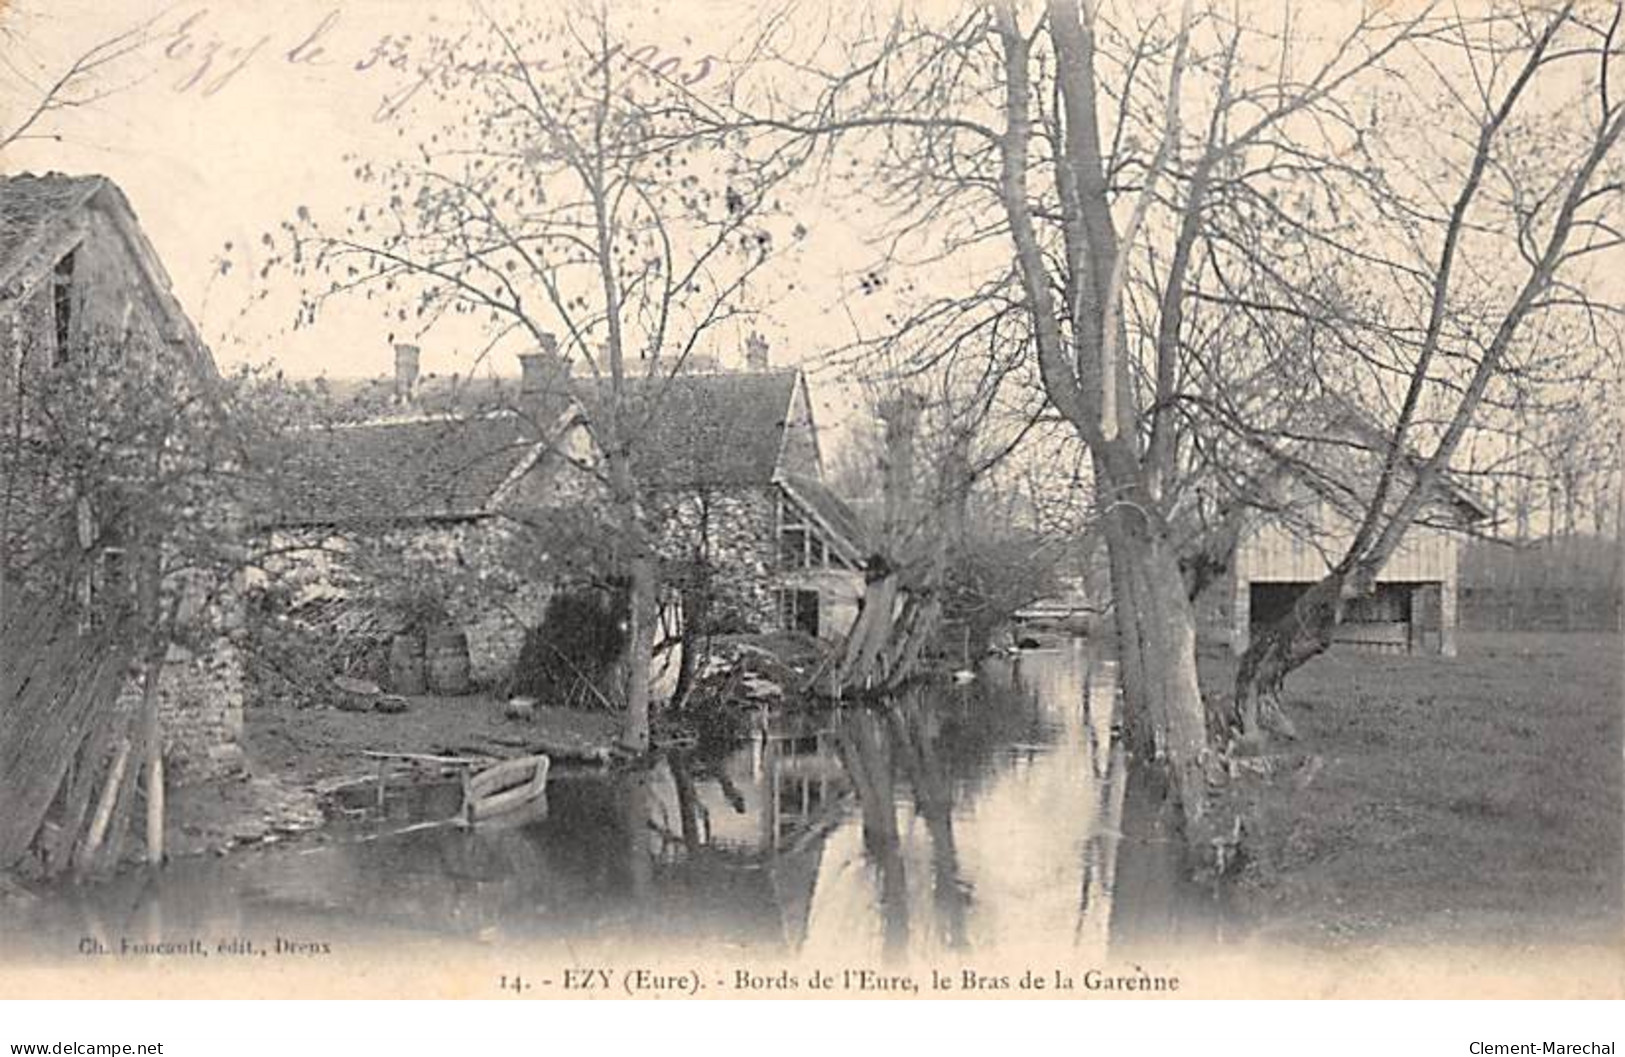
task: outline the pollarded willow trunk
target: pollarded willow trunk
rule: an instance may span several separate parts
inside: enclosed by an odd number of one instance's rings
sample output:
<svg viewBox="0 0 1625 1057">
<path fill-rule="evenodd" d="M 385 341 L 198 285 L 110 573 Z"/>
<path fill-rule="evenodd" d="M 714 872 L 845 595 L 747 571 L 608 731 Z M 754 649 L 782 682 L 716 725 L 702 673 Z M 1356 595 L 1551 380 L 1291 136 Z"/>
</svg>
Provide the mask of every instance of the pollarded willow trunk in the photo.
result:
<svg viewBox="0 0 1625 1057">
<path fill-rule="evenodd" d="M 892 570 L 867 583 L 858 616 L 838 652 L 827 689 L 836 698 L 894 691 L 911 681 L 918 673 L 921 654 L 938 629 L 941 613 L 940 574 L 930 573 L 923 583 L 905 583 L 903 572 Z"/>
<path fill-rule="evenodd" d="M 1108 553 L 1117 630 L 1125 725 L 1132 748 L 1141 755 L 1159 760 L 1166 768 L 1181 805 L 1188 839 L 1194 847 L 1202 841 L 1201 821 L 1206 812 L 1209 721 L 1197 678 L 1195 613 L 1177 551 L 1127 455 L 1126 445 L 1095 453 L 1094 466 Z"/>
<path fill-rule="evenodd" d="M 1123 723 L 1129 748 L 1136 753 L 1148 757 L 1159 756 L 1161 747 L 1160 725 L 1154 720 L 1151 703 L 1145 691 L 1151 681 L 1145 665 L 1145 645 L 1142 641 L 1138 617 L 1141 586 L 1139 578 L 1132 575 L 1120 522 L 1126 512 L 1116 511 L 1105 514 L 1107 552 L 1118 654 L 1121 675 L 1119 683 L 1123 699 Z"/>
</svg>

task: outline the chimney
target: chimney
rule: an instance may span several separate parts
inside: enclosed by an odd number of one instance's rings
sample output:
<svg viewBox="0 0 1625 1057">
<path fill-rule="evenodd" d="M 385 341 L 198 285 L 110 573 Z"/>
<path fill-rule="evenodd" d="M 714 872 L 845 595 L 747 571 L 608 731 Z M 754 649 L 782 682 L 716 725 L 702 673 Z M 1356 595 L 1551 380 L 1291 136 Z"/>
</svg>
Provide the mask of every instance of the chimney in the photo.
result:
<svg viewBox="0 0 1625 1057">
<path fill-rule="evenodd" d="M 745 361 L 747 370 L 757 372 L 769 370 L 769 343 L 759 332 L 752 331 L 745 341 Z"/>
<path fill-rule="evenodd" d="M 414 402 L 419 374 L 419 364 L 420 348 L 412 344 L 397 343 L 394 347 L 395 359 L 395 401 L 400 404 L 408 404 Z"/>
<path fill-rule="evenodd" d="M 525 397 L 540 397 L 562 394 L 567 386 L 569 366 L 560 355 L 556 336 L 545 332 L 541 336 L 538 350 L 519 355 L 521 370 L 520 396 Z"/>
</svg>

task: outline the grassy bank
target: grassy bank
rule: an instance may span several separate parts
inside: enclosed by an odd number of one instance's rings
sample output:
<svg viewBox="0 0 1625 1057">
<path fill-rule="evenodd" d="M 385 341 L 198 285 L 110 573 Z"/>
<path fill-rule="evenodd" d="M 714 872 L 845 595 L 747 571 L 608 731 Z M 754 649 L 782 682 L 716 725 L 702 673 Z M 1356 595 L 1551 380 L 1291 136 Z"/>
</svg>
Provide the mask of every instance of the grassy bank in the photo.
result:
<svg viewBox="0 0 1625 1057">
<path fill-rule="evenodd" d="M 1319 755 L 1324 763 L 1307 784 L 1285 780 L 1242 782 L 1249 857 L 1233 888 L 1239 912 L 1269 941 L 1320 946 L 1492 941 L 1499 945 L 1620 944 L 1622 932 L 1622 649 L 1618 634 L 1463 634 L 1458 659 L 1337 653 L 1317 659 L 1290 677 L 1287 700 L 1303 738 L 1290 751 Z M 1228 655 L 1215 651 L 1202 656 L 1205 686 L 1228 688 L 1235 668 Z"/>
</svg>

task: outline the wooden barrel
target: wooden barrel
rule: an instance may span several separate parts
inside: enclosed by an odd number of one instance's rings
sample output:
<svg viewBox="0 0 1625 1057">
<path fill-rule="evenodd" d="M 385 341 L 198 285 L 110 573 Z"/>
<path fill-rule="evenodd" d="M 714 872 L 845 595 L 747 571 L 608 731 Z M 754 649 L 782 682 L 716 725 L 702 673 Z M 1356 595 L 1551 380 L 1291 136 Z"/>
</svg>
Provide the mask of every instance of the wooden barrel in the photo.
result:
<svg viewBox="0 0 1625 1057">
<path fill-rule="evenodd" d="M 468 693 L 470 689 L 470 660 L 467 636 L 460 628 L 442 628 L 430 634 L 427 644 L 426 663 L 430 689 L 437 693 L 455 696 Z"/>
<path fill-rule="evenodd" d="M 405 695 L 417 695 L 425 692 L 424 651 L 424 640 L 420 634 L 404 633 L 395 636 L 391 641 L 389 659 L 390 686 L 395 693 Z"/>
</svg>

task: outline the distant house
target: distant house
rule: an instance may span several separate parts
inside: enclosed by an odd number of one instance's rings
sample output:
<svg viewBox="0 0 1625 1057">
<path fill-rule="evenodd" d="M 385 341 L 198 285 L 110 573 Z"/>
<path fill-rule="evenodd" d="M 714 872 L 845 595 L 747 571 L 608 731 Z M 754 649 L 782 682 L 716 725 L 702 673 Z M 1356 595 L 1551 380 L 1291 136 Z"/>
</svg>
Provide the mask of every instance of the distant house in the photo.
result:
<svg viewBox="0 0 1625 1057">
<path fill-rule="evenodd" d="M 416 348 L 399 346 L 395 378 L 330 386 L 350 420 L 303 431 L 287 439 L 285 482 L 262 519 L 273 550 L 287 552 L 280 571 L 303 581 L 307 601 L 356 594 L 366 553 L 401 556 L 445 569 L 465 585 L 449 599 L 452 619 L 466 630 L 475 679 L 499 682 L 518 656 L 525 627 L 539 622 L 555 585 L 541 581 L 518 583 L 502 567 L 516 528 L 548 512 L 606 503 L 596 423 L 611 413 L 609 383 L 575 376 L 555 348 L 524 354 L 520 381 L 419 376 Z M 864 532 L 852 510 L 823 483 L 822 457 L 805 379 L 795 370 L 703 371 L 629 382 L 621 411 L 634 438 L 632 460 L 658 553 L 669 571 L 698 564 L 707 569 L 706 625 L 719 630 L 795 629 L 830 638 L 845 633 L 855 618 L 867 553 Z M 668 582 L 667 605 L 681 605 Z"/>
<path fill-rule="evenodd" d="M 624 409 L 634 428 L 633 471 L 664 529 L 657 545 L 666 558 L 700 557 L 714 573 L 713 624 L 751 630 L 798 630 L 826 639 L 844 635 L 855 619 L 863 587 L 862 566 L 869 553 L 866 533 L 853 510 L 825 484 L 821 449 L 806 380 L 798 370 L 769 370 L 758 353 L 755 370 L 686 372 L 667 378 L 641 380 L 629 389 Z M 572 386 L 591 418 L 608 414 L 608 384 L 577 378 Z"/>
<path fill-rule="evenodd" d="M 130 592 L 121 514 L 103 498 L 116 493 L 118 481 L 86 480 L 84 467 L 64 466 L 61 446 L 44 427 L 45 417 L 62 409 L 40 406 L 38 395 L 76 368 L 119 371 L 126 364 L 169 371 L 177 392 L 205 393 L 219 380 L 214 361 L 171 291 L 169 279 L 121 190 L 106 177 L 53 174 L 0 177 L 0 425 L 7 440 L 0 463 L 5 495 L 0 534 L 5 592 L 73 592 L 77 605 L 90 614 Z M 191 650 L 172 649 L 160 687 L 167 754 L 183 776 L 236 766 L 242 719 L 242 667 L 238 651 L 225 634 L 232 614 L 221 611 L 219 636 Z M 73 585 L 41 583 L 40 569 L 73 569 Z M 199 510 L 197 517 L 230 523 L 230 511 Z M 219 604 L 228 611 L 238 600 L 228 598 Z"/>
<path fill-rule="evenodd" d="M 1272 508 L 1253 512 L 1240 536 L 1228 583 L 1228 622 L 1232 651 L 1244 653 L 1255 627 L 1267 625 L 1286 613 L 1301 592 L 1325 576 L 1352 538 L 1361 508 L 1360 498 L 1370 491 L 1388 439 L 1354 410 L 1338 404 L 1322 415 L 1318 427 L 1288 443 L 1284 468 L 1271 480 Z M 1453 479 L 1443 476 L 1378 578 L 1373 596 L 1352 600 L 1336 633 L 1336 643 L 1382 652 L 1455 655 L 1458 620 L 1458 539 L 1462 531 L 1489 514 L 1483 506 Z M 1400 466 L 1401 488 L 1417 464 L 1408 457 Z"/>
<path fill-rule="evenodd" d="M 540 622 L 554 583 L 516 573 L 514 551 L 549 512 L 594 501 L 596 451 L 579 405 L 567 398 L 533 401 L 522 407 L 479 407 L 464 411 L 426 411 L 416 403 L 417 348 L 398 347 L 395 397 L 387 410 L 356 421 L 341 421 L 292 432 L 266 461 L 271 487 L 258 520 L 274 559 L 271 570 L 296 589 L 296 608 L 365 599 L 354 619 L 365 622 L 389 608 L 397 620 L 416 603 L 434 602 L 467 635 L 472 678 L 483 683 L 500 683 L 519 654 L 526 628 Z M 402 628 L 372 627 L 383 636 Z"/>
</svg>

